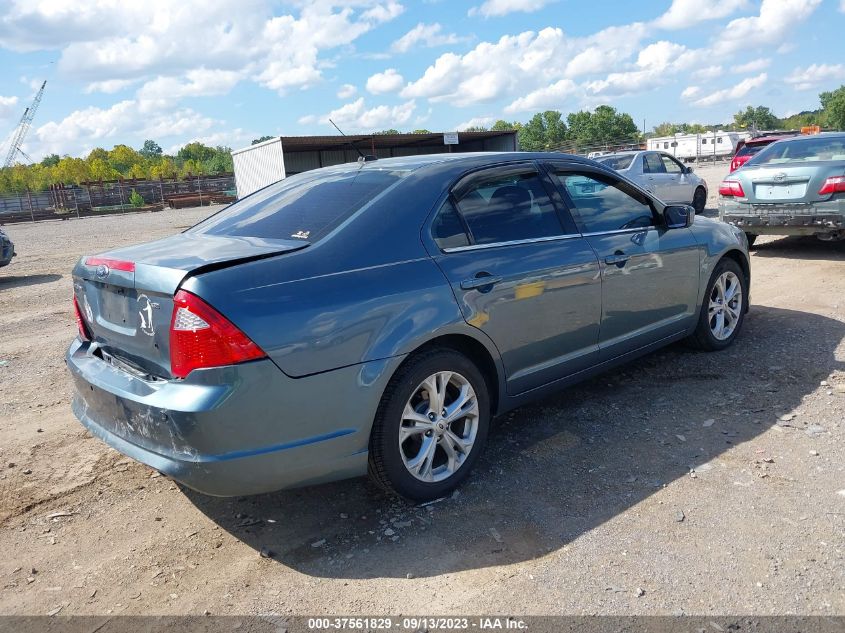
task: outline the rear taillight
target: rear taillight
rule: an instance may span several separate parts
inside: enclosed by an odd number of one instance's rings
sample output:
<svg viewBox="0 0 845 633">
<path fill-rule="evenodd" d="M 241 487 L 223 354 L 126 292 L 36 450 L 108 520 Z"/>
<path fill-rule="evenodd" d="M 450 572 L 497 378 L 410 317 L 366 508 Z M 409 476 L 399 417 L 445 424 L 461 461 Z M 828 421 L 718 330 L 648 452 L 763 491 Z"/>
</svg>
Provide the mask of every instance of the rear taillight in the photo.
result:
<svg viewBox="0 0 845 633">
<path fill-rule="evenodd" d="M 719 193 L 721 196 L 732 197 L 745 197 L 744 191 L 741 185 L 738 181 L 726 180 L 719 185 Z"/>
<path fill-rule="evenodd" d="M 818 193 L 820 195 L 826 195 L 836 193 L 845 193 L 845 176 L 836 176 L 834 177 L 829 177 L 826 179 Z"/>
<path fill-rule="evenodd" d="M 230 365 L 266 357 L 265 352 L 221 314 L 197 296 L 180 289 L 175 296 L 170 331 L 170 345 L 171 373 L 178 378 L 185 378 L 193 369 Z"/>
<path fill-rule="evenodd" d="M 91 336 L 87 326 L 83 318 L 76 296 L 74 294 L 73 301 L 73 305 L 80 338 L 84 341 L 91 341 Z"/>
</svg>

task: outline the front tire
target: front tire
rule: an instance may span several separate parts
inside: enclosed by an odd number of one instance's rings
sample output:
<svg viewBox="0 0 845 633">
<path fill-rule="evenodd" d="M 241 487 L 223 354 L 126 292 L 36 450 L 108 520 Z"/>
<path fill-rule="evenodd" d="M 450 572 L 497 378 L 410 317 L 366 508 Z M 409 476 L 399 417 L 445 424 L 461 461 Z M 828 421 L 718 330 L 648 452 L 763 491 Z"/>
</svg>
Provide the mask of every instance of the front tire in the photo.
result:
<svg viewBox="0 0 845 633">
<path fill-rule="evenodd" d="M 749 248 L 751 248 L 754 244 L 758 236 L 757 234 L 749 233 L 746 232 L 745 235 L 746 236 Z"/>
<path fill-rule="evenodd" d="M 482 374 L 466 356 L 454 350 L 434 348 L 409 359 L 389 381 L 376 415 L 370 440 L 368 466 L 370 476 L 383 488 L 414 501 L 428 501 L 444 496 L 457 487 L 468 475 L 483 449 L 488 433 L 490 418 L 489 390 Z"/>
<path fill-rule="evenodd" d="M 706 207 L 707 195 L 705 189 L 702 187 L 698 187 L 694 193 L 692 204 L 694 208 L 697 215 L 702 214 Z"/>
<path fill-rule="evenodd" d="M 741 329 L 745 316 L 748 293 L 746 277 L 738 263 L 731 258 L 723 258 L 716 266 L 709 281 L 702 305 L 697 326 L 692 338 L 693 342 L 700 348 L 707 351 L 721 350 L 731 345 Z"/>
</svg>

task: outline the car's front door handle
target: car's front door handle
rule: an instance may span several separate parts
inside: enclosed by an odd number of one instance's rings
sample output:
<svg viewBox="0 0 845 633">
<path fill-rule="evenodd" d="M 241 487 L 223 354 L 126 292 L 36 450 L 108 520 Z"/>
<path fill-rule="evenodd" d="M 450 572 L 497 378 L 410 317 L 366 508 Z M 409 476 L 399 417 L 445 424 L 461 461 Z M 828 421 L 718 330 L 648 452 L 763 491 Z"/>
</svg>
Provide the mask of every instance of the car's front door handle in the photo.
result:
<svg viewBox="0 0 845 633">
<path fill-rule="evenodd" d="M 618 251 L 613 255 L 605 257 L 605 263 L 608 265 L 615 265 L 621 267 L 625 265 L 630 258 L 630 256 L 625 254 L 620 251 Z"/>
<path fill-rule="evenodd" d="M 485 273 L 478 273 L 475 277 L 461 281 L 460 287 L 465 290 L 482 288 L 487 287 L 491 287 L 496 284 L 501 282 L 503 279 L 502 277 L 492 276 Z"/>
</svg>

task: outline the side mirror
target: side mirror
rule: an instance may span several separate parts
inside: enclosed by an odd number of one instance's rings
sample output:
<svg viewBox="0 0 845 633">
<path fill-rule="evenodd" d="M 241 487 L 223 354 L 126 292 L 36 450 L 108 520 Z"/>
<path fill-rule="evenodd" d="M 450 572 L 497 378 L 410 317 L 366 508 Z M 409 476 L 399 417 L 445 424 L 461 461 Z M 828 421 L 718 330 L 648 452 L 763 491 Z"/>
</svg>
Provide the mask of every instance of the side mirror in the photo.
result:
<svg viewBox="0 0 845 633">
<path fill-rule="evenodd" d="M 693 173 L 694 170 L 692 166 L 687 166 L 685 169 L 685 173 L 687 173 L 688 174 Z"/>
<path fill-rule="evenodd" d="M 695 211 L 693 207 L 688 205 L 667 205 L 663 211 L 663 217 L 665 225 L 667 229 L 673 229 L 686 228 L 690 227 L 693 223 L 695 215 Z"/>
</svg>

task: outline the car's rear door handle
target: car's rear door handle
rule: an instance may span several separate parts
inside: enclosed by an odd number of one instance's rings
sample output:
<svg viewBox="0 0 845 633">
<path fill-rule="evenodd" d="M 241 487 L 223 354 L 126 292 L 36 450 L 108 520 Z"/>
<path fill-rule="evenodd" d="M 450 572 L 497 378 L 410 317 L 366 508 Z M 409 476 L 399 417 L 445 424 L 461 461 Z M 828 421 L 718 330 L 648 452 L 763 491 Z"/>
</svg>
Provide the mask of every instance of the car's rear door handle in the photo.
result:
<svg viewBox="0 0 845 633">
<path fill-rule="evenodd" d="M 501 282 L 504 278 L 496 276 L 492 276 L 486 273 L 478 273 L 475 277 L 461 281 L 460 286 L 464 290 L 482 288 L 487 286 L 491 287 L 496 284 Z"/>
<path fill-rule="evenodd" d="M 605 263 L 608 265 L 616 265 L 621 268 L 631 257 L 621 252 L 617 252 L 613 255 L 605 257 Z"/>
</svg>

